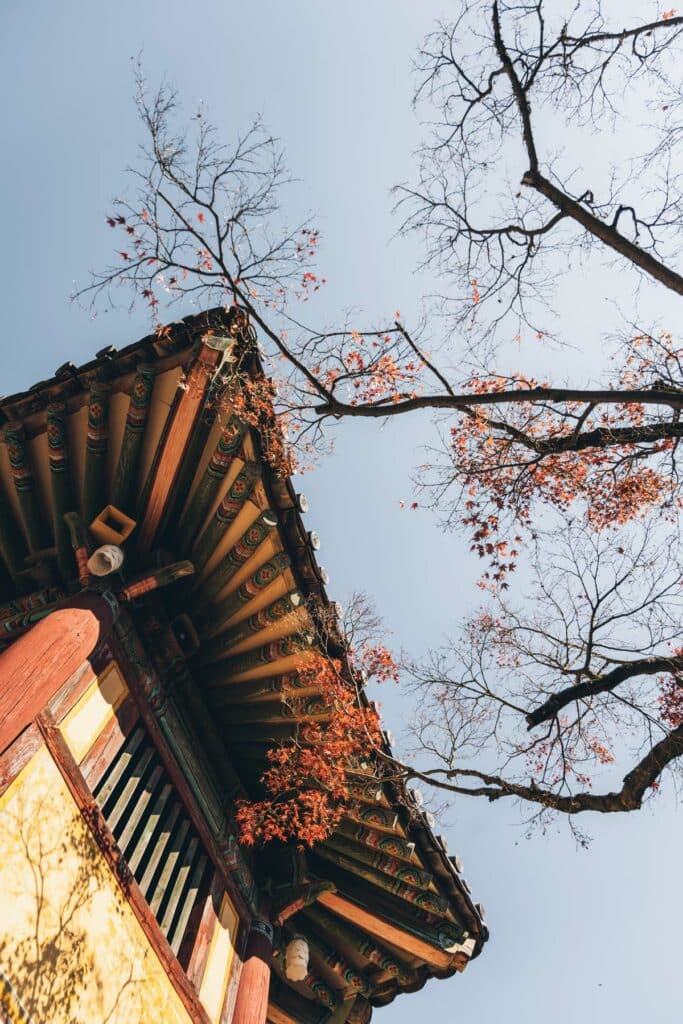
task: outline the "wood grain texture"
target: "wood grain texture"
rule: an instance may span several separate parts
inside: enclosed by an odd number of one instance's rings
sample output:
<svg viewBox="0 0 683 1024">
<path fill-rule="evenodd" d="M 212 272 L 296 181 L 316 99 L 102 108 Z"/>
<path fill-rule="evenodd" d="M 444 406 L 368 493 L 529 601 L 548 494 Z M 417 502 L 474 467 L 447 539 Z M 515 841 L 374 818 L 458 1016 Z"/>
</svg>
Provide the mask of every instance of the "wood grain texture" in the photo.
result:
<svg viewBox="0 0 683 1024">
<path fill-rule="evenodd" d="M 442 950 L 376 916 L 364 908 L 334 893 L 323 893 L 319 898 L 319 903 L 344 919 L 402 950 L 427 962 L 440 969 L 447 969 L 455 966 L 453 956 Z"/>
<path fill-rule="evenodd" d="M 217 872 L 212 881 L 201 911 L 201 917 L 187 967 L 187 974 L 195 988 L 199 990 L 208 958 L 209 948 L 218 920 L 218 914 L 224 889 L 220 876 Z M 182 949 L 179 957 L 182 959 Z"/>
<path fill-rule="evenodd" d="M 77 672 L 113 626 L 114 616 L 112 605 L 102 596 L 92 593 L 83 593 L 65 603 L 16 640 L 9 648 L 0 654 L 0 752 L 6 748 L 46 705 L 62 686 Z"/>
<path fill-rule="evenodd" d="M 7 789 L 43 743 L 42 736 L 38 727 L 35 723 L 31 723 L 0 756 L 0 796 Z"/>
<path fill-rule="evenodd" d="M 248 936 L 232 1020 L 232 1024 L 265 1024 L 268 1010 L 268 998 L 271 972 L 272 944 L 263 932 L 256 930 L 252 926 Z"/>
<path fill-rule="evenodd" d="M 181 384 L 172 409 L 165 426 L 157 457 L 151 471 L 152 475 L 147 502 L 140 530 L 139 544 L 142 551 L 149 550 L 158 529 L 184 454 L 190 441 L 194 425 L 202 409 L 213 371 L 222 359 L 222 353 L 202 343 L 197 356 L 189 370 L 186 380 Z"/>
</svg>

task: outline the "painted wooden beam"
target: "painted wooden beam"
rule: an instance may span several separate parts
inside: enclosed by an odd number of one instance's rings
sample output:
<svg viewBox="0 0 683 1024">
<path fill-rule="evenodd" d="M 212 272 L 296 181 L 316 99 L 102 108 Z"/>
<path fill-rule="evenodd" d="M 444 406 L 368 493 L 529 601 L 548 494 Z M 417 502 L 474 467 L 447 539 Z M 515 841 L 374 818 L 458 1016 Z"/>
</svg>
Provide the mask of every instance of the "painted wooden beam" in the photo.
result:
<svg viewBox="0 0 683 1024">
<path fill-rule="evenodd" d="M 286 975 L 284 950 L 280 950 L 278 955 L 272 958 L 273 968 L 285 983 L 294 988 L 298 986 L 307 990 L 314 999 L 331 1009 L 337 1004 L 336 995 L 323 980 L 310 970 L 302 981 L 294 982 L 290 981 Z"/>
<path fill-rule="evenodd" d="M 419 890 L 395 877 L 369 867 L 358 860 L 338 851 L 326 843 L 316 847 L 316 854 L 346 871 L 403 900 L 426 913 L 439 917 L 445 917 L 450 909 L 448 901 L 431 891 Z"/>
<path fill-rule="evenodd" d="M 365 845 L 371 849 L 384 853 L 410 863 L 414 863 L 417 859 L 415 851 L 415 843 L 402 838 L 397 835 L 390 835 L 347 821 L 342 821 L 337 830 L 340 835 Z"/>
<path fill-rule="evenodd" d="M 372 983 L 366 974 L 346 961 L 336 948 L 318 937 L 306 932 L 305 937 L 311 952 L 316 958 L 338 977 L 346 996 L 352 993 L 370 997 L 374 991 Z M 288 935 L 293 938 L 298 931 L 295 926 L 288 926 Z M 333 939 L 330 935 L 327 939 Z"/>
<path fill-rule="evenodd" d="M 357 999 L 356 995 L 344 1000 L 340 1000 L 332 1010 L 325 1024 L 345 1024 L 349 1018 L 356 1005 Z"/>
<path fill-rule="evenodd" d="M 384 831 L 391 832 L 398 832 L 400 827 L 398 816 L 394 810 L 377 805 L 360 805 L 349 810 L 347 817 L 353 821 Z"/>
<path fill-rule="evenodd" d="M 428 890 L 436 887 L 434 878 L 430 873 L 378 849 L 373 849 L 354 839 L 342 834 L 338 834 L 329 838 L 324 845 L 341 854 L 347 856 L 389 876 L 394 880 L 404 883 L 417 889 Z"/>
<path fill-rule="evenodd" d="M 192 556 L 199 572 L 204 567 L 214 552 L 220 540 L 234 521 L 249 497 L 260 474 L 260 466 L 256 463 L 247 461 L 229 487 L 209 523 L 192 548 Z"/>
<path fill-rule="evenodd" d="M 335 891 L 334 883 L 327 881 L 307 881 L 288 889 L 283 893 L 279 893 L 278 898 L 274 902 L 272 910 L 272 918 L 275 925 L 281 926 L 291 917 L 300 910 L 314 903 L 323 891 Z"/>
<path fill-rule="evenodd" d="M 222 397 L 226 387 L 226 381 L 222 373 L 216 372 L 211 378 L 206 393 L 203 406 L 192 431 L 173 486 L 163 512 L 157 537 L 158 543 L 178 549 L 178 539 L 182 540 L 180 549 L 185 552 L 189 552 L 191 546 L 187 538 L 178 535 L 177 529 L 181 513 L 184 507 L 193 481 L 207 444 L 212 427 L 222 407 Z"/>
<path fill-rule="evenodd" d="M 255 552 L 261 544 L 277 526 L 277 517 L 271 510 L 265 510 L 249 527 L 241 538 L 225 556 L 219 564 L 202 584 L 198 596 L 199 605 L 201 609 L 225 587 L 240 568 Z"/>
<path fill-rule="evenodd" d="M 348 783 L 349 792 L 355 800 L 368 804 L 373 805 L 380 803 L 384 806 L 388 806 L 388 802 L 385 795 L 382 783 L 380 779 L 358 777 L 350 776 Z"/>
<path fill-rule="evenodd" d="M 88 531 L 80 515 L 74 512 L 67 512 L 64 517 L 65 523 L 67 527 L 77 567 L 79 582 L 82 588 L 86 588 L 90 585 L 91 575 L 88 566 L 88 558 L 92 546 Z"/>
<path fill-rule="evenodd" d="M 210 338 L 205 337 L 202 341 L 196 356 L 187 372 L 186 379 L 179 384 L 173 406 L 165 424 L 164 429 L 150 473 L 149 482 L 144 489 L 145 494 L 144 505 L 140 510 L 141 525 L 138 540 L 142 552 L 150 550 L 161 521 L 165 507 L 175 481 L 197 419 L 200 414 L 214 373 L 225 352 L 219 347 L 213 347 Z"/>
<path fill-rule="evenodd" d="M 23 424 L 13 422 L 6 425 L 4 432 L 15 490 L 19 503 L 28 541 L 29 551 L 34 552 L 39 551 L 47 546 L 48 540 L 40 501 L 32 468 Z"/>
<path fill-rule="evenodd" d="M 408 983 L 414 976 L 410 968 L 399 960 L 378 942 L 372 940 L 366 932 L 324 909 L 319 904 L 304 909 L 304 918 L 309 918 L 320 932 L 335 943 L 340 942 L 354 951 L 374 966 L 394 977 L 401 983 Z"/>
<path fill-rule="evenodd" d="M 292 613 L 302 604 L 303 597 L 299 591 L 295 590 L 278 598 L 269 605 L 243 621 L 203 644 L 201 654 L 201 661 L 207 663 L 225 657 L 239 643 L 255 635 L 268 628 Z"/>
<path fill-rule="evenodd" d="M 289 1010 L 284 1010 L 279 1004 L 275 1002 L 271 993 L 268 1006 L 267 1017 L 267 1021 L 271 1024 L 302 1024 L 302 1017 L 300 1013 Z M 310 1005 L 307 1000 L 301 998 L 302 1004 Z M 326 1024 L 327 1017 L 323 1023 L 322 1018 L 317 1024 Z M 324 1011 L 320 1010 L 321 1014 Z"/>
<path fill-rule="evenodd" d="M 53 527 L 54 539 L 57 550 L 57 560 L 60 573 L 65 584 L 72 582 L 77 577 L 77 568 L 70 540 L 69 531 L 63 516 L 75 506 L 71 484 L 68 444 L 67 419 L 67 408 L 64 402 L 48 404 L 47 413 L 47 436 L 52 498 Z"/>
<path fill-rule="evenodd" d="M 190 549 L 217 495 L 223 480 L 239 451 L 247 428 L 245 424 L 233 415 L 226 424 L 204 473 L 198 484 L 180 521 L 177 532 L 177 536 L 186 551 Z"/>
<path fill-rule="evenodd" d="M 17 574 L 23 567 L 23 559 L 28 550 L 23 534 L 18 525 L 13 511 L 0 485 L 0 554 L 16 587 L 17 584 Z"/>
<path fill-rule="evenodd" d="M 138 491 L 138 472 L 146 425 L 151 404 L 154 384 L 155 368 L 150 365 L 141 364 L 138 368 L 132 386 L 123 437 L 116 470 L 112 494 L 112 504 L 128 515 L 134 515 Z"/>
<path fill-rule="evenodd" d="M 145 594 L 173 583 L 180 579 L 188 577 L 196 571 L 192 561 L 185 560 L 165 565 L 151 571 L 147 570 L 126 584 L 117 595 L 121 601 L 131 601 Z"/>
<path fill-rule="evenodd" d="M 291 561 L 288 554 L 284 552 L 279 552 L 260 566 L 243 584 L 217 604 L 208 608 L 204 616 L 200 618 L 199 632 L 203 639 L 214 632 L 281 575 L 290 566 Z"/>
<path fill-rule="evenodd" d="M 296 673 L 289 672 L 278 676 L 238 683 L 232 682 L 226 675 L 221 662 L 202 672 L 202 683 L 216 687 L 212 699 L 222 706 L 247 704 L 271 701 L 277 696 L 284 700 L 297 696 L 312 696 L 319 693 L 319 688 L 306 682 Z"/>
<path fill-rule="evenodd" d="M 256 648 L 228 658 L 220 659 L 225 662 L 227 674 L 234 676 L 259 667 L 270 664 L 291 656 L 304 653 L 313 643 L 313 634 L 309 632 L 302 632 L 275 640 Z"/>
<path fill-rule="evenodd" d="M 257 724 L 273 724 L 285 721 L 296 722 L 325 719 L 330 717 L 330 706 L 320 693 L 306 697 L 295 697 L 290 700 L 284 700 L 247 706 L 243 705 L 237 705 L 231 708 L 229 715 L 230 723 L 242 725 Z M 218 693 L 214 702 L 217 707 L 223 707 L 222 693 Z"/>
<path fill-rule="evenodd" d="M 7 640 L 11 641 L 29 629 L 37 622 L 44 618 L 57 608 L 58 604 L 66 597 L 62 591 L 53 590 L 54 598 L 51 602 L 44 605 L 36 605 L 27 610 L 8 615 L 0 615 L 0 640 Z"/>
<path fill-rule="evenodd" d="M 439 947 L 379 917 L 375 913 L 337 893 L 330 893 L 322 895 L 319 901 L 322 905 L 356 926 L 368 931 L 372 936 L 376 936 L 410 955 L 444 969 L 452 967 L 451 956 Z"/>
<path fill-rule="evenodd" d="M 107 504 L 106 475 L 108 441 L 109 387 L 105 384 L 97 382 L 91 389 L 88 404 L 86 451 L 82 503 L 82 514 L 86 524 L 90 524 Z"/>
</svg>

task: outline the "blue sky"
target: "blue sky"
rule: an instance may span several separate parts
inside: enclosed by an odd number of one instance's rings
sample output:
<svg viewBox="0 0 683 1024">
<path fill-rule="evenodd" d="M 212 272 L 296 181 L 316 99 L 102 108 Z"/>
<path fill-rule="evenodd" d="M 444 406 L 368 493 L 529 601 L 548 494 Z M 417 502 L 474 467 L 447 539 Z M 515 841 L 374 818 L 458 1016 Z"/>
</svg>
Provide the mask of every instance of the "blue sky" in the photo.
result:
<svg viewBox="0 0 683 1024">
<path fill-rule="evenodd" d="M 132 102 L 130 58 L 142 50 L 150 80 L 169 75 L 191 107 L 202 98 L 226 138 L 259 112 L 286 147 L 293 172 L 302 182 L 292 192 L 293 210 L 312 210 L 325 239 L 320 262 L 329 281 L 321 312 L 330 317 L 347 306 L 411 317 L 431 282 L 412 273 L 420 254 L 417 241 L 396 240 L 389 189 L 410 174 L 420 130 L 411 106 L 411 58 L 434 18 L 450 9 L 431 0 L 348 0 L 344 3 L 264 0 L 243 4 L 206 0 L 200 5 L 121 0 L 116 4 L 4 1 L 0 11 L 0 71 L 3 136 L 0 182 L 2 187 L 3 393 L 8 394 L 50 374 L 67 358 L 79 363 L 107 344 L 123 346 L 149 330 L 145 311 L 106 313 L 94 318 L 68 301 L 74 284 L 86 283 L 88 267 L 105 263 L 113 243 L 104 221 L 112 197 L 123 190 L 123 167 L 134 161 L 139 135 Z M 678 927 L 682 898 L 677 873 L 681 835 L 680 814 L 667 794 L 636 815 L 586 822 L 595 839 L 588 852 L 577 851 L 565 827 L 527 841 L 514 810 L 463 799 L 441 818 L 440 827 L 465 861 L 465 876 L 486 909 L 493 936 L 482 957 L 457 979 L 433 984 L 377 1013 L 379 1020 L 407 1024 L 419 1016 L 493 1022 L 605 1022 L 678 1021 Z M 338 433 L 336 453 L 301 483 L 312 505 L 307 518 L 323 539 L 320 559 L 331 574 L 330 594 L 340 599 L 355 588 L 373 594 L 398 645 L 415 653 L 439 643 L 477 598 L 472 583 L 477 571 L 460 536 L 444 536 L 429 513 L 400 511 L 399 500 L 410 495 L 410 472 L 432 435 L 428 418 L 414 417 L 384 427 L 351 423 Z M 559 297 L 570 324 L 584 340 L 591 332 L 598 348 L 607 294 L 620 303 L 632 285 L 579 272 Z M 380 696 L 395 734 L 410 712 L 409 701 L 386 689 Z"/>
</svg>

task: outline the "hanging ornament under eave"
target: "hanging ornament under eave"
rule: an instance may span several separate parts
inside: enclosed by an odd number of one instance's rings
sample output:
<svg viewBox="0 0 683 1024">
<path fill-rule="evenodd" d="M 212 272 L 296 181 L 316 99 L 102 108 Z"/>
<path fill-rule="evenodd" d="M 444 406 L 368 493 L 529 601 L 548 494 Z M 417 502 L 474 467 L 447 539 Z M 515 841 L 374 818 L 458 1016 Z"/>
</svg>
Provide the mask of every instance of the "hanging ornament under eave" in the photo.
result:
<svg viewBox="0 0 683 1024">
<path fill-rule="evenodd" d="M 295 936 L 288 944 L 285 951 L 285 971 L 287 979 L 292 981 L 299 982 L 303 980 L 308 973 L 309 953 L 309 946 L 305 939 L 301 936 Z"/>
</svg>

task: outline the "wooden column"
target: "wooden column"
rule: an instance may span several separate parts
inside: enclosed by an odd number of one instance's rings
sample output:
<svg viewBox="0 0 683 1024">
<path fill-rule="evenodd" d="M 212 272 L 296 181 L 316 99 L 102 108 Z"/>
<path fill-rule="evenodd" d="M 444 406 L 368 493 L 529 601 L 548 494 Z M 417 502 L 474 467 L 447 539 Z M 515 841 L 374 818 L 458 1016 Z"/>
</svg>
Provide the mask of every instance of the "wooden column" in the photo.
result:
<svg viewBox="0 0 683 1024">
<path fill-rule="evenodd" d="M 249 931 L 232 1020 L 232 1024 L 266 1024 L 271 967 L 273 934 L 271 925 L 266 921 L 254 919 Z"/>
<path fill-rule="evenodd" d="M 112 628 L 117 608 L 115 598 L 91 592 L 84 592 L 65 602 L 12 643 L 10 647 L 0 654 L 0 750 L 4 749 L 35 717 L 61 687 L 83 664 Z"/>
</svg>

